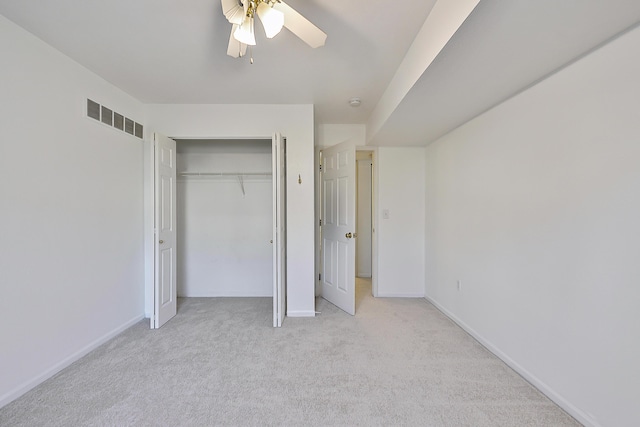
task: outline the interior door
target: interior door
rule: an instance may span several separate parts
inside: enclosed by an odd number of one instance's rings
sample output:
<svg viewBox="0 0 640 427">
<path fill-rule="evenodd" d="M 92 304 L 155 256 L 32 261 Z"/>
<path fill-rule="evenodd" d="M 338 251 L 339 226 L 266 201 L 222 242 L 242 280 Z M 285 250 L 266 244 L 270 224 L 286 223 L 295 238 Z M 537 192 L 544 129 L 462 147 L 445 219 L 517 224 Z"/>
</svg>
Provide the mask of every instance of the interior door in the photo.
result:
<svg viewBox="0 0 640 427">
<path fill-rule="evenodd" d="M 351 315 L 355 315 L 355 184 L 356 176 L 355 143 L 348 141 L 322 150 L 322 225 L 321 229 L 322 237 L 322 270 L 321 274 L 322 296 L 327 300 Z"/>
<path fill-rule="evenodd" d="M 273 327 L 281 327 L 285 316 L 286 302 L 286 140 L 279 133 L 273 134 L 272 144 L 273 204 L 273 319 Z"/>
<path fill-rule="evenodd" d="M 162 135 L 154 133 L 155 175 L 155 267 L 154 300 L 154 312 L 151 328 L 159 328 L 176 315 L 177 310 L 176 281 L 177 276 L 176 267 L 176 142 Z"/>
</svg>

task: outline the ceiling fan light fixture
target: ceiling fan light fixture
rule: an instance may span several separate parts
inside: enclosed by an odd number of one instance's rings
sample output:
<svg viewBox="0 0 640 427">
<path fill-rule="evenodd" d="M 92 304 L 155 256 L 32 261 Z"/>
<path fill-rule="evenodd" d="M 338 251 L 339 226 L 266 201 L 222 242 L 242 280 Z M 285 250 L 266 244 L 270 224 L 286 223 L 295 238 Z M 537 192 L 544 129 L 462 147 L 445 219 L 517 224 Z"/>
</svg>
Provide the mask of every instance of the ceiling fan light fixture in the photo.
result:
<svg viewBox="0 0 640 427">
<path fill-rule="evenodd" d="M 221 0 L 223 13 L 232 26 L 227 49 L 227 54 L 235 58 L 243 56 L 243 50 L 250 46 L 256 45 L 254 26 L 254 21 L 256 14 L 260 20 L 268 38 L 272 38 L 280 32 L 284 26 L 313 49 L 324 45 L 327 37 L 325 33 L 288 5 L 282 0 Z"/>
<path fill-rule="evenodd" d="M 227 19 L 230 23 L 240 25 L 243 21 L 246 13 L 242 4 L 238 3 L 238 0 L 221 0 L 223 13 Z"/>
<path fill-rule="evenodd" d="M 253 17 L 246 17 L 242 24 L 237 27 L 232 36 L 238 41 L 243 44 L 252 46 L 256 45 L 254 29 L 254 21 Z"/>
<path fill-rule="evenodd" d="M 281 11 L 276 10 L 271 6 L 264 2 L 260 2 L 257 7 L 257 13 L 261 21 L 265 31 L 267 38 L 272 38 L 279 33 L 284 25 L 284 15 Z"/>
</svg>

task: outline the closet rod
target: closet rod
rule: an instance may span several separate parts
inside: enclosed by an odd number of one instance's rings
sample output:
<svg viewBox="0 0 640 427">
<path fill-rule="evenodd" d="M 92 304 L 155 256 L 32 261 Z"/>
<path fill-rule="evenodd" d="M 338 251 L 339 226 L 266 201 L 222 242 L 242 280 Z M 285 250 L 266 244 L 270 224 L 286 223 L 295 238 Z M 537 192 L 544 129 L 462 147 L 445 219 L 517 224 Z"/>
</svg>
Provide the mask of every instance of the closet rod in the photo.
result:
<svg viewBox="0 0 640 427">
<path fill-rule="evenodd" d="M 245 173 L 241 172 L 232 172 L 234 173 L 228 172 L 182 172 L 178 175 L 185 176 L 270 176 L 273 174 L 270 172 L 249 172 Z"/>
</svg>

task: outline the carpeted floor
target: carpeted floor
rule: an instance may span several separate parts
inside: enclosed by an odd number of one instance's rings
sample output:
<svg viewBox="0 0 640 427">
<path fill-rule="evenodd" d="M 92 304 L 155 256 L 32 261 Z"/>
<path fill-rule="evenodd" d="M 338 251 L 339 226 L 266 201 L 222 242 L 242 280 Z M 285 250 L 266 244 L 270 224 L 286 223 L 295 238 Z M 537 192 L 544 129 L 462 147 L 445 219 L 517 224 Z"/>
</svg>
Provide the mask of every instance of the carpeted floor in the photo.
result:
<svg viewBox="0 0 640 427">
<path fill-rule="evenodd" d="M 351 317 L 320 298 L 316 309 L 322 313 L 315 318 L 286 318 L 282 329 L 271 328 L 271 298 L 199 298 L 181 299 L 177 316 L 158 331 L 148 330 L 148 321 L 141 322 L 36 388 L 0 410 L 0 426 L 199 426 L 222 425 L 242 426 L 261 425 L 295 426 L 310 425 L 345 426 L 401 425 L 412 426 L 575 426 L 579 424 L 500 361 L 423 299 L 375 299 L 370 296 L 370 283 L 359 279 L 356 317 Z"/>
</svg>

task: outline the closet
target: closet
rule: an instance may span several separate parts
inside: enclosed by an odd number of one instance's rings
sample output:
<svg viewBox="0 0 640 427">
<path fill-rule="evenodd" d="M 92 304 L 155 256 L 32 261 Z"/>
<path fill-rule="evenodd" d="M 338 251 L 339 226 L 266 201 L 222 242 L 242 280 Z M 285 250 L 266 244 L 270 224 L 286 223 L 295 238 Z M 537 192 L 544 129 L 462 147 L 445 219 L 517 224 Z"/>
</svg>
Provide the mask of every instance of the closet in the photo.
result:
<svg viewBox="0 0 640 427">
<path fill-rule="evenodd" d="M 272 139 L 232 140 L 201 140 L 177 139 L 177 181 L 177 295 L 183 297 L 272 297 L 274 288 L 273 247 L 274 204 L 272 173 Z"/>
</svg>

